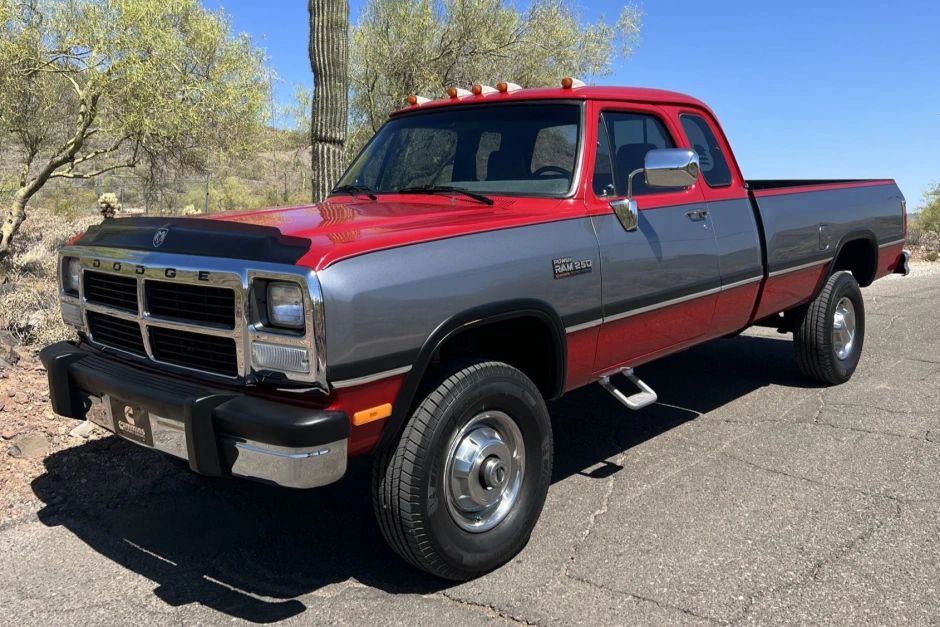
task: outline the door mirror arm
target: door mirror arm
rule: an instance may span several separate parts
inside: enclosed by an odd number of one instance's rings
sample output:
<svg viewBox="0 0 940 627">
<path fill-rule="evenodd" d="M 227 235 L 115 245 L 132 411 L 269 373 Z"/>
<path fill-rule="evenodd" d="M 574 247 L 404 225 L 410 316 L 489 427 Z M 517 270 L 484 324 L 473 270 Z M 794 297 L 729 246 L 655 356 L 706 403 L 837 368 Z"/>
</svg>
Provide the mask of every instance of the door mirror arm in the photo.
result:
<svg viewBox="0 0 940 627">
<path fill-rule="evenodd" d="M 629 232 L 636 231 L 638 227 L 638 207 L 633 195 L 633 182 L 636 175 L 643 174 L 648 187 L 675 188 L 675 187 L 688 188 L 696 182 L 700 171 L 699 155 L 694 151 L 687 149 L 655 149 L 646 153 L 643 167 L 630 172 L 627 178 L 627 195 L 625 199 L 612 201 L 610 205 L 625 230 Z"/>
<path fill-rule="evenodd" d="M 638 227 L 638 206 L 636 201 L 633 197 L 633 185 L 634 177 L 645 172 L 645 168 L 639 168 L 628 174 L 627 182 L 627 198 L 613 201 L 609 204 L 625 230 L 629 232 L 636 231 Z"/>
</svg>

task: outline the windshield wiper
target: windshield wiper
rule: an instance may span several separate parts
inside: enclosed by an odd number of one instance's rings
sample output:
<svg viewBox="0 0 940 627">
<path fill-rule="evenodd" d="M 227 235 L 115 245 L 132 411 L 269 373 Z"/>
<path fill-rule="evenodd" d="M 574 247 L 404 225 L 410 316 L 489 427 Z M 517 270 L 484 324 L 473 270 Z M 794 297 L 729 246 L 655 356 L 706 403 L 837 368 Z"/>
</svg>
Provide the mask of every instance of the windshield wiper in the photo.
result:
<svg viewBox="0 0 940 627">
<path fill-rule="evenodd" d="M 341 185 L 334 188 L 330 191 L 330 194 L 345 193 L 349 193 L 350 195 L 361 194 L 366 196 L 371 200 L 375 201 L 377 197 L 373 189 L 365 185 L 349 184 Z"/>
<path fill-rule="evenodd" d="M 426 194 L 461 194 L 488 205 L 493 205 L 495 201 L 491 198 L 485 195 L 473 192 L 464 188 L 455 186 L 437 185 L 422 185 L 420 186 L 412 186 L 399 189 L 396 193 L 409 194 L 407 193 Z"/>
</svg>

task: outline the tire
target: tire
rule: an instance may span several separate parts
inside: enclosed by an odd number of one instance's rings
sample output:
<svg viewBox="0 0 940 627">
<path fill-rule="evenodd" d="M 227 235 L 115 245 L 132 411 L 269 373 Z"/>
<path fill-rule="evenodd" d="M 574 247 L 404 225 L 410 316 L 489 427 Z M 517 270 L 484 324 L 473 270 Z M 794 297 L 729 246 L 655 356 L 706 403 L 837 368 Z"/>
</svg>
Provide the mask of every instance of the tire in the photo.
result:
<svg viewBox="0 0 940 627">
<path fill-rule="evenodd" d="M 548 411 L 537 387 L 522 372 L 506 364 L 497 362 L 478 362 L 459 369 L 432 388 L 414 409 L 397 445 L 387 447 L 376 457 L 373 469 L 373 502 L 381 532 L 391 548 L 410 564 L 439 577 L 454 580 L 467 580 L 484 574 L 510 561 L 526 544 L 540 514 L 550 482 L 553 454 L 552 432 Z M 472 470 L 464 476 L 452 462 L 460 457 Z M 493 501 L 475 515 L 468 510 L 482 507 L 475 497 Z M 485 478 L 490 480 L 489 488 L 484 487 Z"/>
<path fill-rule="evenodd" d="M 851 273 L 842 271 L 833 274 L 819 293 L 804 309 L 794 331 L 794 346 L 799 367 L 803 374 L 823 384 L 836 385 L 849 381 L 858 364 L 863 350 L 865 330 L 865 317 L 863 297 L 857 282 Z"/>
</svg>

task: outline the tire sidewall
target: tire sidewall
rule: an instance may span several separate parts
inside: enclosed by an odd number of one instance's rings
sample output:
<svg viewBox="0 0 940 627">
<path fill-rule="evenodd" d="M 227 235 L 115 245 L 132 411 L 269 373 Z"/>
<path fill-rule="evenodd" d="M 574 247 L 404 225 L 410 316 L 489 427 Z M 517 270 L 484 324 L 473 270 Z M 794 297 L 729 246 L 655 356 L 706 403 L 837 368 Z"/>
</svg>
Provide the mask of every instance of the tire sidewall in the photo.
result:
<svg viewBox="0 0 940 627">
<path fill-rule="evenodd" d="M 438 416 L 438 422 L 427 445 L 432 454 L 427 474 L 421 483 L 427 491 L 423 513 L 430 528 L 429 537 L 436 551 L 450 567 L 470 576 L 488 571 L 507 561 L 525 545 L 542 509 L 550 480 L 552 460 L 552 435 L 547 410 L 534 385 L 518 372 L 518 378 L 503 375 L 475 377 L 469 385 L 457 389 Z M 459 430 L 475 416 L 486 410 L 499 410 L 509 415 L 519 427 L 525 447 L 524 476 L 517 504 L 494 528 L 482 533 L 468 532 L 459 527 L 448 510 L 445 483 L 447 476 L 446 463 L 451 444 Z"/>
<path fill-rule="evenodd" d="M 846 381 L 851 377 L 858 365 L 862 354 L 865 335 L 865 319 L 864 302 L 860 288 L 851 273 L 841 272 L 835 276 L 834 284 L 825 312 L 827 324 L 826 348 L 834 371 L 840 381 Z M 844 298 L 848 298 L 853 304 L 856 322 L 854 345 L 851 353 L 846 360 L 838 359 L 833 338 L 832 326 L 837 305 Z"/>
</svg>

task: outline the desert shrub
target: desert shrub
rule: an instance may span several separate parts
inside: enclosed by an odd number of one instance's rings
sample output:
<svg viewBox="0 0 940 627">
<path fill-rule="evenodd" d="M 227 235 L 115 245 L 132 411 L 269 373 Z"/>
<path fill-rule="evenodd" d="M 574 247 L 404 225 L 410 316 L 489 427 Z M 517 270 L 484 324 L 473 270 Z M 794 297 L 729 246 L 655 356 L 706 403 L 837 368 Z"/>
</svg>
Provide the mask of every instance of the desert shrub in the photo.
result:
<svg viewBox="0 0 940 627">
<path fill-rule="evenodd" d="M 31 206 L 41 207 L 68 221 L 77 219 L 88 214 L 96 209 L 98 198 L 94 190 L 80 187 L 63 187 L 43 189 L 31 202 Z"/>
<path fill-rule="evenodd" d="M 233 176 L 229 176 L 224 179 L 222 183 L 218 209 L 223 210 L 252 209 L 261 207 L 266 205 L 263 197 L 257 196 L 248 185 L 238 178 Z"/>
<path fill-rule="evenodd" d="M 97 201 L 97 202 L 101 215 L 105 218 L 113 218 L 117 212 L 121 210 L 122 206 L 118 199 L 117 194 L 109 192 L 101 194 Z"/>
<path fill-rule="evenodd" d="M 940 185 L 935 185 L 932 189 L 924 194 L 924 204 L 914 220 L 915 226 L 918 230 L 927 232 L 940 233 Z"/>
<path fill-rule="evenodd" d="M 934 262 L 938 261 L 939 258 L 940 260 L 940 254 L 936 251 L 930 251 L 925 255 L 925 259 L 930 262 Z"/>
<path fill-rule="evenodd" d="M 21 343 L 42 345 L 68 337 L 72 334 L 61 320 L 58 307 L 57 251 L 73 235 L 101 221 L 98 213 L 86 213 L 74 219 L 67 219 L 50 209 L 36 207 L 29 209 L 30 218 L 23 226 L 8 255 L 0 259 L 0 329 L 10 331 Z"/>
<path fill-rule="evenodd" d="M 923 243 L 925 234 L 923 230 L 918 227 L 916 219 L 909 221 L 908 228 L 908 232 L 906 241 L 909 246 L 918 246 Z"/>
</svg>

